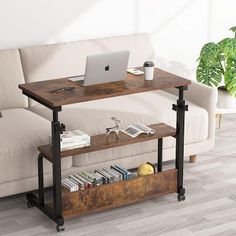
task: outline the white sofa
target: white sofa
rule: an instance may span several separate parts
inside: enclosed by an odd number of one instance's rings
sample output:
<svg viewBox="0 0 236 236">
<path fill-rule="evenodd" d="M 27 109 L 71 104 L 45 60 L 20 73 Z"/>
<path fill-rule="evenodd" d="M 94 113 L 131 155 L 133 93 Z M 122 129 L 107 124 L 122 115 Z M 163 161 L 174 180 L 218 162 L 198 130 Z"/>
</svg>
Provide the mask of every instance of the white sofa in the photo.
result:
<svg viewBox="0 0 236 236">
<path fill-rule="evenodd" d="M 11 50 L 0 51 L 0 108 L 2 115 L 0 122 L 0 197 L 11 195 L 32 190 L 37 188 L 37 145 L 47 144 L 50 131 L 50 123 L 52 112 L 46 108 L 22 95 L 17 86 L 21 83 L 75 76 L 84 73 L 87 55 L 126 49 L 130 51 L 129 67 L 142 65 L 145 60 L 154 59 L 154 52 L 149 34 L 138 34 L 116 37 L 40 46 Z M 148 124 L 163 122 L 175 126 L 176 115 L 172 109 L 172 104 L 176 102 L 175 90 L 148 92 L 76 104 L 63 107 L 63 111 L 59 115 L 60 121 L 67 125 L 67 129 L 79 129 L 83 130 L 91 135 L 104 133 L 106 127 L 111 124 L 110 116 L 115 116 L 120 119 L 123 127 L 136 122 L 141 122 Z M 216 101 L 216 90 L 194 82 L 185 93 L 189 110 L 186 114 L 185 156 L 196 155 L 214 148 L 214 112 Z M 135 144 L 62 159 L 63 176 L 84 169 L 90 170 L 100 167 L 108 166 L 113 163 L 119 163 L 128 168 L 137 166 L 145 161 L 156 162 L 157 155 L 156 153 L 157 141 L 151 141 L 140 144 Z M 174 159 L 175 142 L 174 138 L 166 138 L 164 142 L 164 161 Z M 45 185 L 49 186 L 52 182 L 51 173 L 51 164 L 45 161 Z"/>
</svg>

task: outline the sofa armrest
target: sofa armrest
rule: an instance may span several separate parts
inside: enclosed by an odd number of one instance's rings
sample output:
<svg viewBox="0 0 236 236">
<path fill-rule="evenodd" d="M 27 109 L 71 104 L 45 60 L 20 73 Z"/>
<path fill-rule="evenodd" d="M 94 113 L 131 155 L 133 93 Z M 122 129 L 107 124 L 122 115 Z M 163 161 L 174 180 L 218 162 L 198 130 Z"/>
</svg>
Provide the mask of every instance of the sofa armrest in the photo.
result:
<svg viewBox="0 0 236 236">
<path fill-rule="evenodd" d="M 211 139 L 214 144 L 215 134 L 215 113 L 217 98 L 217 89 L 192 81 L 192 83 L 188 88 L 188 89 L 185 93 L 185 98 L 195 104 L 207 110 L 209 119 L 208 130 L 208 139 Z M 164 91 L 177 95 L 178 95 L 178 90 L 176 89 L 168 89 Z"/>
</svg>

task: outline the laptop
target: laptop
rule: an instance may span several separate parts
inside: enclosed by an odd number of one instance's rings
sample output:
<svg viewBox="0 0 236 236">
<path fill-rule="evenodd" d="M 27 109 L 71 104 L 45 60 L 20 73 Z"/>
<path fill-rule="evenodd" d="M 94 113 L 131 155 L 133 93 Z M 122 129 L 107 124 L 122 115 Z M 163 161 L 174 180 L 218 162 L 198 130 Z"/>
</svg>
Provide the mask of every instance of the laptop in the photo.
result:
<svg viewBox="0 0 236 236">
<path fill-rule="evenodd" d="M 68 80 L 70 80 L 74 82 L 78 82 L 80 85 L 85 86 L 114 82 L 121 81 L 125 79 L 127 75 L 127 69 L 129 57 L 129 51 L 117 51 L 119 52 L 114 52 L 103 54 L 99 54 L 87 56 L 86 65 L 85 75 L 81 76 L 73 77 Z"/>
</svg>

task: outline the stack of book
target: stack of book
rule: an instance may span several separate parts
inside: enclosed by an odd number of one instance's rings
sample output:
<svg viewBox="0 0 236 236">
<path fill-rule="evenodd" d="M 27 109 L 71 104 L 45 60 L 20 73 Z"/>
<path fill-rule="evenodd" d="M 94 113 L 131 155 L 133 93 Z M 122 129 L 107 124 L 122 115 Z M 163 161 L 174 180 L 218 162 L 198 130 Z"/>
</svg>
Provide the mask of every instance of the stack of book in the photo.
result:
<svg viewBox="0 0 236 236">
<path fill-rule="evenodd" d="M 82 172 L 70 175 L 66 178 L 62 178 L 62 186 L 63 186 L 70 192 L 72 192 L 88 188 L 91 188 L 95 186 L 106 184 L 113 183 L 124 180 L 131 179 L 134 177 L 134 173 L 131 172 L 119 165 L 114 165 L 109 168 L 97 169 L 94 171 L 90 172 L 86 171 L 82 171 Z"/>
<path fill-rule="evenodd" d="M 73 149 L 80 148 L 88 146 L 90 146 L 90 136 L 82 131 L 80 130 L 72 130 L 70 131 L 64 131 L 62 135 L 61 133 L 60 139 L 61 137 L 61 151 L 69 150 Z"/>
</svg>

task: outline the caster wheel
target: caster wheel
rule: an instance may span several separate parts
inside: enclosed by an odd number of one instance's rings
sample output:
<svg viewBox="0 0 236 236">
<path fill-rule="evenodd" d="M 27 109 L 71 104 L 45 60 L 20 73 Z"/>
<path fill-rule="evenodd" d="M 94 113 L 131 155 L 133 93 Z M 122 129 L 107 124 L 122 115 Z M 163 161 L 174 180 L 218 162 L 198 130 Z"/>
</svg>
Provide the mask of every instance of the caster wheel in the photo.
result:
<svg viewBox="0 0 236 236">
<path fill-rule="evenodd" d="M 27 203 L 27 207 L 30 208 L 34 207 L 28 200 Z"/>
<path fill-rule="evenodd" d="M 178 195 L 178 201 L 184 201 L 186 199 L 185 195 Z"/>
<path fill-rule="evenodd" d="M 58 231 L 56 232 L 61 232 L 65 231 L 65 227 L 62 225 L 57 225 L 56 230 Z"/>
</svg>

